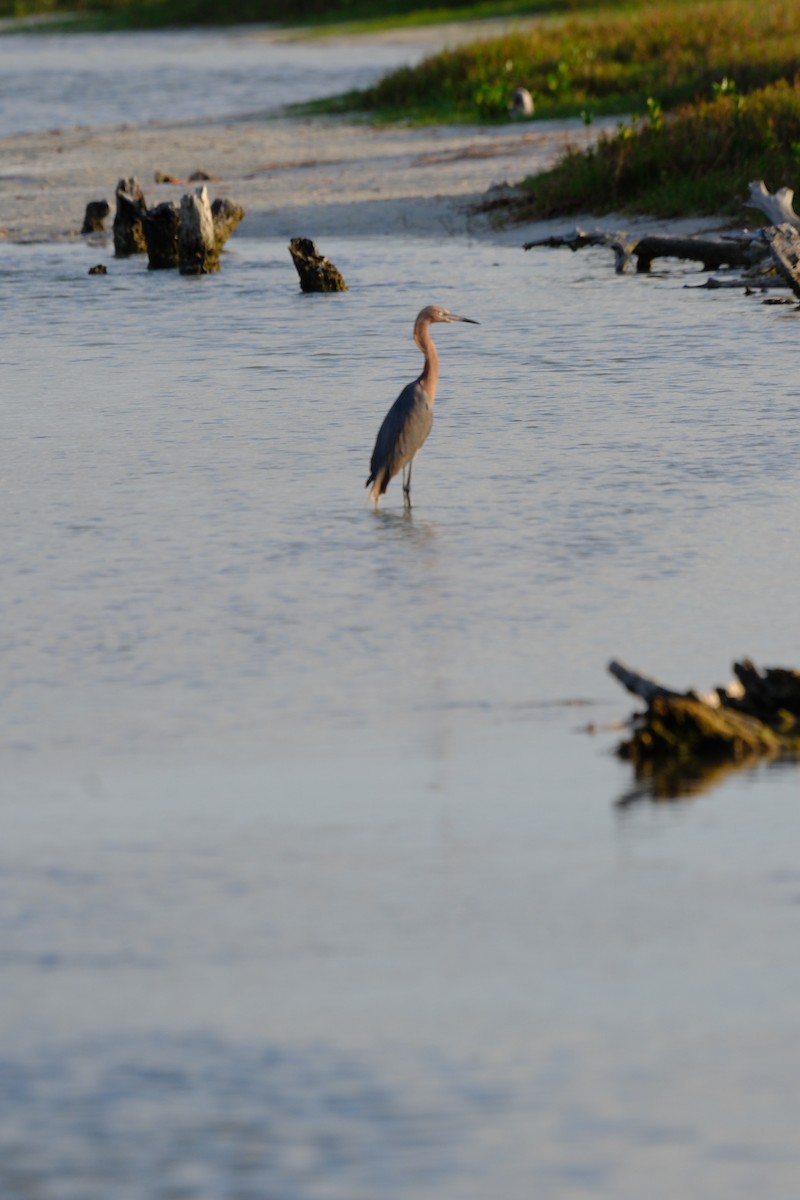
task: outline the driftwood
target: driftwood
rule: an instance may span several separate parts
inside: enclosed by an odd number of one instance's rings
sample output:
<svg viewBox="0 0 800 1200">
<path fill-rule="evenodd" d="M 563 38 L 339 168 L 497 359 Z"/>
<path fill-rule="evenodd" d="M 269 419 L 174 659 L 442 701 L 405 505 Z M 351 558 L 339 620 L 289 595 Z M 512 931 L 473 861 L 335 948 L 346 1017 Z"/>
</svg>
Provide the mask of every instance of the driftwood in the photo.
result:
<svg viewBox="0 0 800 1200">
<path fill-rule="evenodd" d="M 601 231 L 587 232 L 576 225 L 573 230 L 561 235 L 552 235 L 522 244 L 525 252 L 533 248 L 544 247 L 556 248 L 566 247 L 573 251 L 589 246 L 601 245 L 610 247 L 615 255 L 615 268 L 618 274 L 626 270 L 635 242 L 628 239 L 626 234 Z"/>
<path fill-rule="evenodd" d="M 178 235 L 180 226 L 181 212 L 179 205 L 173 201 L 166 201 L 148 210 L 143 217 L 143 225 L 147 248 L 149 269 L 171 269 L 178 267 Z"/>
<path fill-rule="evenodd" d="M 771 225 L 777 225 L 788 223 L 796 228 L 800 229 L 800 219 L 793 209 L 794 192 L 791 188 L 785 187 L 780 188 L 773 194 L 769 193 L 763 180 L 750 182 L 748 198 L 744 203 L 744 207 L 755 208 L 766 215 Z"/>
<path fill-rule="evenodd" d="M 770 228 L 765 231 L 769 249 L 777 271 L 797 296 L 800 297 L 800 234 L 794 226 L 787 222 Z"/>
<path fill-rule="evenodd" d="M 119 181 L 117 189 L 117 212 L 114 223 L 115 255 L 120 256 L 147 251 L 150 269 L 179 269 L 185 274 L 206 273 L 219 270 L 219 256 L 223 246 L 245 215 L 245 209 L 227 198 L 217 198 L 211 205 L 205 187 L 198 188 L 194 193 L 184 196 L 182 202 L 166 201 L 152 208 L 147 207 L 143 193 L 135 178 Z"/>
<path fill-rule="evenodd" d="M 110 212 L 110 206 L 107 200 L 103 199 L 89 202 L 86 206 L 83 224 L 81 231 L 82 235 L 104 232 L 104 221 Z"/>
<path fill-rule="evenodd" d="M 618 755 L 634 763 L 639 783 L 644 783 L 656 798 L 665 799 L 702 790 L 730 768 L 750 764 L 760 759 L 800 759 L 800 672 L 781 668 L 758 669 L 748 659 L 734 665 L 735 681 L 703 695 L 691 690 L 680 693 L 613 661 L 608 670 L 632 693 L 645 701 L 646 711 L 632 718 L 633 735 L 618 746 Z M 640 788 L 624 799 L 625 804 L 643 793 Z"/>
<path fill-rule="evenodd" d="M 624 232 L 601 231 L 587 232 L 578 227 L 562 235 L 553 235 L 523 244 L 525 251 L 535 247 L 565 247 L 574 251 L 587 246 L 603 245 L 613 249 L 617 274 L 625 272 L 635 257 L 637 274 L 649 272 L 655 258 L 673 258 L 700 262 L 705 270 L 718 270 L 725 266 L 739 270 L 738 276 L 722 280 L 708 279 L 705 287 L 733 286 L 743 288 L 752 293 L 768 287 L 790 287 L 800 299 L 800 218 L 793 212 L 793 190 L 784 186 L 771 195 L 762 181 L 750 183 L 746 206 L 758 208 L 774 222 L 771 226 L 753 231 L 746 230 L 717 237 L 703 236 L 677 236 L 648 234 L 637 239 Z"/>
<path fill-rule="evenodd" d="M 219 269 L 218 253 L 215 245 L 213 221 L 207 190 L 204 186 L 182 196 L 180 208 L 180 221 L 178 243 L 178 261 L 179 269 L 182 274 L 204 274 L 213 272 Z"/>
<path fill-rule="evenodd" d="M 215 243 L 218 255 L 225 243 L 243 219 L 245 215 L 245 210 L 242 206 L 227 198 L 217 198 L 212 202 L 211 207 Z"/>
<path fill-rule="evenodd" d="M 738 236 L 715 238 L 691 236 L 647 235 L 637 240 L 622 232 L 586 231 L 577 226 L 573 230 L 562 235 L 553 235 L 523 244 L 524 250 L 542 246 L 556 247 L 563 246 L 575 251 L 586 246 L 605 245 L 612 249 L 615 255 L 615 270 L 622 274 L 627 268 L 632 258 L 636 259 L 636 273 L 648 273 L 655 258 L 673 258 L 702 262 L 704 269 L 718 269 L 724 265 L 750 268 L 762 262 L 768 251 L 762 237 Z"/>
<path fill-rule="evenodd" d="M 114 252 L 117 257 L 125 257 L 147 251 L 142 219 L 146 209 L 146 204 L 142 190 L 135 177 L 126 179 L 119 179 L 116 190 L 117 205 L 113 226 Z"/>
<path fill-rule="evenodd" d="M 700 262 L 705 270 L 716 270 L 724 266 L 751 267 L 764 258 L 764 247 L 758 244 L 755 249 L 752 239 L 729 238 L 677 237 L 651 235 L 641 238 L 630 252 L 636 256 L 638 273 L 649 272 L 654 259 L 667 257 Z"/>
<path fill-rule="evenodd" d="M 183 196 L 180 207 L 178 237 L 178 268 L 182 274 L 206 274 L 219 270 L 219 257 L 224 243 L 245 215 L 242 207 L 226 199 L 219 199 L 210 204 L 206 187 L 202 185 L 193 192 Z"/>
<path fill-rule="evenodd" d="M 302 292 L 338 292 L 348 290 L 347 285 L 337 268 L 325 256 L 321 255 L 312 241 L 306 238 L 291 238 L 289 246 L 289 250 L 300 280 L 300 284 Z"/>
</svg>

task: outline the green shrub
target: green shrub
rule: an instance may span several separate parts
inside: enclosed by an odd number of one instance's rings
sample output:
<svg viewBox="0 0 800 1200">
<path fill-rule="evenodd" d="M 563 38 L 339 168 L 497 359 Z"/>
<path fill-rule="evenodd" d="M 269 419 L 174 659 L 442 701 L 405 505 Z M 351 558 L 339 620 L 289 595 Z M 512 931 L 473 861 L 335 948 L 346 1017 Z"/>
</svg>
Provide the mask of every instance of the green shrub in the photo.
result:
<svg viewBox="0 0 800 1200">
<path fill-rule="evenodd" d="M 800 189 L 800 85 L 782 81 L 741 97 L 727 89 L 718 89 L 713 98 L 693 106 L 686 106 L 657 123 L 651 119 L 622 124 L 613 136 L 603 136 L 590 150 L 569 152 L 554 169 L 525 181 L 527 196 L 517 215 L 541 218 L 569 212 L 627 210 L 649 211 L 665 217 L 687 213 L 739 212 L 750 180 L 764 178 L 771 190 L 783 185 Z"/>
<path fill-rule="evenodd" d="M 525 85 L 534 95 L 539 116 L 643 110 L 649 97 L 657 97 L 665 109 L 710 95 L 714 83 L 742 94 L 782 78 L 793 79 L 800 70 L 800 5 L 777 0 L 716 0 L 696 6 L 676 3 L 645 7 L 631 11 L 540 22 L 531 28 L 434 54 L 416 67 L 392 71 L 354 100 L 359 108 L 387 114 L 404 113 L 409 119 L 440 118 L 445 104 L 454 119 L 476 119 L 504 115 L 498 102 L 486 104 L 486 97 L 499 98 L 505 88 Z"/>
</svg>

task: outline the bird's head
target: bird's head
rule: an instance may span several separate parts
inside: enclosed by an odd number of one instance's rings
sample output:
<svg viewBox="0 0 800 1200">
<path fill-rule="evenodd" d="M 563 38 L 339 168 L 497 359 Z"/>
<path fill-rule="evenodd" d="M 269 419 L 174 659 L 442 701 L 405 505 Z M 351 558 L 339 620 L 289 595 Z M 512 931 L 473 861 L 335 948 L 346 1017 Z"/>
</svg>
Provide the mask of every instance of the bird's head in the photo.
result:
<svg viewBox="0 0 800 1200">
<path fill-rule="evenodd" d="M 478 324 L 480 323 L 472 319 L 454 314 L 444 307 L 436 305 L 429 305 L 420 312 L 417 318 L 416 324 L 467 322 L 466 323 Z"/>
</svg>

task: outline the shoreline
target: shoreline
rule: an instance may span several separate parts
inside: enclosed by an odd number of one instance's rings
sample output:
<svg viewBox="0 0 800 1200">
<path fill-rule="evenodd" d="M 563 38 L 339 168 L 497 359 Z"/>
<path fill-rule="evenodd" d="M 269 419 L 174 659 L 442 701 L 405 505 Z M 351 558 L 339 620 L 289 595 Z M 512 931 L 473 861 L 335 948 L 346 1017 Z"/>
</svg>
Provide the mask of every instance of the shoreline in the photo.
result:
<svg viewBox="0 0 800 1200">
<path fill-rule="evenodd" d="M 550 167 L 569 146 L 585 146 L 599 135 L 602 123 L 587 129 L 580 120 L 531 122 L 488 127 L 470 126 L 378 127 L 337 117 L 291 117 L 266 113 L 219 121 L 175 122 L 76 127 L 0 137 L 0 238 L 15 243 L 77 240 L 87 202 L 106 198 L 114 211 L 117 180 L 135 175 L 150 206 L 179 197 L 197 184 L 185 182 L 194 171 L 206 172 L 210 197 L 227 196 L 243 206 L 247 214 L 235 236 L 272 237 L 372 236 L 381 234 L 476 235 L 508 240 L 487 218 L 470 211 L 488 190 Z M 154 183 L 157 171 L 178 178 L 178 184 Z"/>
</svg>

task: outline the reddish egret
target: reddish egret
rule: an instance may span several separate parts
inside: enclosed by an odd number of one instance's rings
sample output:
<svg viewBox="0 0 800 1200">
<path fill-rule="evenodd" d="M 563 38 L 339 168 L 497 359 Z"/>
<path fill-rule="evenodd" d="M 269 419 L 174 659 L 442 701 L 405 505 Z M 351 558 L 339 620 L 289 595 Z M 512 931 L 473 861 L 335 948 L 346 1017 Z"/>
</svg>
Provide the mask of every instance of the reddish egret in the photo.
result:
<svg viewBox="0 0 800 1200">
<path fill-rule="evenodd" d="M 439 306 L 430 305 L 420 311 L 414 325 L 414 341 L 426 360 L 419 378 L 405 387 L 388 412 L 379 430 L 370 464 L 370 475 L 366 483 L 370 489 L 370 499 L 377 506 L 392 477 L 402 469 L 405 506 L 410 507 L 411 471 L 414 459 L 430 433 L 433 421 L 433 410 L 439 373 L 437 352 L 429 331 L 430 323 L 451 323 L 455 322 L 480 323 L 469 318 L 458 316 Z"/>
</svg>

